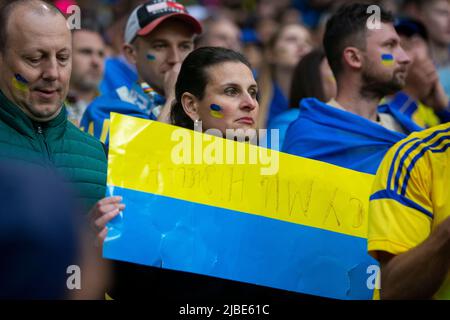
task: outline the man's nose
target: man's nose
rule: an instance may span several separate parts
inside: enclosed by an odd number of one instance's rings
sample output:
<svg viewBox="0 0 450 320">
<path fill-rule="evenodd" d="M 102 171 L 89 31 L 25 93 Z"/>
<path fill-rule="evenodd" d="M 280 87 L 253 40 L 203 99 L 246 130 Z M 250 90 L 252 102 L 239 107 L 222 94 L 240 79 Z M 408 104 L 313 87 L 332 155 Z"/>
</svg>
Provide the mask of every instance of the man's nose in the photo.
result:
<svg viewBox="0 0 450 320">
<path fill-rule="evenodd" d="M 167 59 L 168 63 L 173 65 L 181 62 L 181 55 L 179 49 L 176 47 L 171 47 L 169 50 L 168 56 Z"/>
<path fill-rule="evenodd" d="M 104 62 L 103 56 L 100 54 L 94 54 L 91 61 L 92 65 L 96 67 L 96 68 L 100 68 Z"/>
<path fill-rule="evenodd" d="M 51 57 L 53 58 L 49 58 L 43 66 L 43 79 L 50 81 L 54 81 L 55 80 L 59 77 L 59 66 L 56 57 Z"/>
</svg>

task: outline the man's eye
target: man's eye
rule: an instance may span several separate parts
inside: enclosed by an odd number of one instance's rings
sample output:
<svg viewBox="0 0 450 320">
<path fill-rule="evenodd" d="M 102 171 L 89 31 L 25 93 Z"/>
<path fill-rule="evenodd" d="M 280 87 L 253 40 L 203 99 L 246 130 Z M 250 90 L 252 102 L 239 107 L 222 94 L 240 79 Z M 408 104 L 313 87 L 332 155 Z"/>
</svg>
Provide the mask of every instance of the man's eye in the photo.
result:
<svg viewBox="0 0 450 320">
<path fill-rule="evenodd" d="M 38 63 L 40 60 L 40 58 L 36 57 L 31 57 L 26 59 L 28 60 L 28 61 L 32 63 Z"/>
<path fill-rule="evenodd" d="M 182 46 L 181 44 L 181 49 L 186 50 L 192 50 L 192 45 L 188 44 L 183 44 Z"/>
</svg>

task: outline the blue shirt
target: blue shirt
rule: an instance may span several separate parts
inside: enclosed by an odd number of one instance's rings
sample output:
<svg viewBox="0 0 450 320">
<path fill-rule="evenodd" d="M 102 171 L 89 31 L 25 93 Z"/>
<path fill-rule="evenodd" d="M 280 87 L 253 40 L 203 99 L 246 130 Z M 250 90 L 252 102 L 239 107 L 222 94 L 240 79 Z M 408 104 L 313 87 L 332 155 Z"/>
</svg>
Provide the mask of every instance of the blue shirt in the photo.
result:
<svg viewBox="0 0 450 320">
<path fill-rule="evenodd" d="M 81 129 L 88 132 L 108 145 L 108 137 L 110 113 L 114 112 L 146 119 L 156 120 L 161 107 L 165 104 L 165 98 L 154 91 L 150 94 L 145 93 L 139 84 L 135 82 L 131 87 L 123 86 L 118 88 L 109 94 L 104 95 L 97 98 L 89 105 L 84 114 L 80 125 Z"/>
<path fill-rule="evenodd" d="M 102 82 L 100 84 L 100 94 L 109 94 L 113 92 L 118 88 L 124 86 L 131 87 L 133 83 L 137 81 L 138 79 L 136 68 L 134 65 L 129 64 L 123 56 L 118 57 L 107 58 L 105 61 L 105 70 Z"/>
<path fill-rule="evenodd" d="M 270 120 L 267 129 L 268 134 L 268 147 L 277 150 L 281 150 L 284 142 L 286 133 L 288 128 L 290 124 L 298 118 L 299 114 L 299 108 L 291 108 L 284 112 L 283 112 Z M 279 140 L 278 147 L 271 141 L 270 141 L 269 137 L 271 137 L 270 132 L 273 129 L 279 129 Z"/>
</svg>

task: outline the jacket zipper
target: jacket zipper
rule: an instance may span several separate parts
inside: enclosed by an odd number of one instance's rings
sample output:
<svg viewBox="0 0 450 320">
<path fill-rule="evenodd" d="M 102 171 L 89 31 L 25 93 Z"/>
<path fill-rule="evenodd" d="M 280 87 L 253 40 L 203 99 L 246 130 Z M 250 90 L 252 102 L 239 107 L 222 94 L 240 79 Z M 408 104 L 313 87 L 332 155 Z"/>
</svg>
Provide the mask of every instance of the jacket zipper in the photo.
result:
<svg viewBox="0 0 450 320">
<path fill-rule="evenodd" d="M 42 150 L 45 151 L 46 159 L 48 162 L 51 162 L 50 153 L 45 138 L 43 134 L 43 130 L 41 125 L 39 124 L 37 124 L 36 128 L 37 130 L 39 141 L 41 145 Z"/>
</svg>

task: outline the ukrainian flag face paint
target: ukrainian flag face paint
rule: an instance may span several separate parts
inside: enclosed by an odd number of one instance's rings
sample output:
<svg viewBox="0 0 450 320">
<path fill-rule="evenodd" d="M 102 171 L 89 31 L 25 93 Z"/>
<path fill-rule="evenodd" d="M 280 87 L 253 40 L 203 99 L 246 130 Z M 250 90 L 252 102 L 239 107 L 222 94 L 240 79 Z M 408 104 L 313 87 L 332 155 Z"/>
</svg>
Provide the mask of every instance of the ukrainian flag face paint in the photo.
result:
<svg viewBox="0 0 450 320">
<path fill-rule="evenodd" d="M 394 65 L 394 56 L 391 54 L 382 54 L 381 57 L 382 64 L 385 66 L 390 67 Z"/>
<path fill-rule="evenodd" d="M 155 61 L 156 59 L 156 57 L 152 54 L 147 54 L 146 56 L 148 61 Z"/>
<path fill-rule="evenodd" d="M 219 105 L 215 104 L 211 104 L 210 109 L 210 113 L 212 117 L 219 119 L 223 118 L 222 109 Z"/>
<path fill-rule="evenodd" d="M 19 74 L 15 74 L 13 78 L 12 79 L 13 86 L 18 90 L 23 92 L 27 92 L 28 90 L 28 83 L 29 83 L 23 76 Z"/>
</svg>

